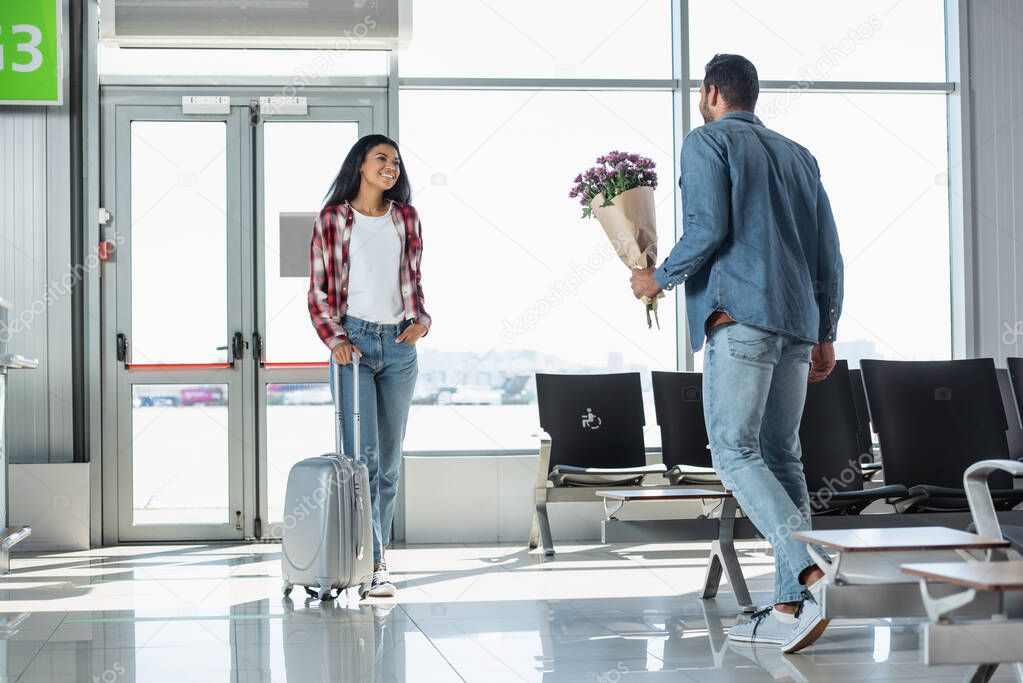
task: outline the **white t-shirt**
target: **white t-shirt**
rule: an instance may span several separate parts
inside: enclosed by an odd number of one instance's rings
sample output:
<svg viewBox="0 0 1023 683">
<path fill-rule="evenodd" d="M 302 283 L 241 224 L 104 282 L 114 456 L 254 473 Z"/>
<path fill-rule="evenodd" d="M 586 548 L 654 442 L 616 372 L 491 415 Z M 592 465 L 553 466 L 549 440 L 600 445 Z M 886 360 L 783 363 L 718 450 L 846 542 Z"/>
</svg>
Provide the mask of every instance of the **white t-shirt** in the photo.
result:
<svg viewBox="0 0 1023 683">
<path fill-rule="evenodd" d="M 384 216 L 376 217 L 364 215 L 353 209 L 354 217 L 349 246 L 349 272 L 347 314 L 366 321 L 383 324 L 396 324 L 404 320 L 404 308 L 400 290 L 399 268 L 402 244 L 390 210 Z"/>
</svg>

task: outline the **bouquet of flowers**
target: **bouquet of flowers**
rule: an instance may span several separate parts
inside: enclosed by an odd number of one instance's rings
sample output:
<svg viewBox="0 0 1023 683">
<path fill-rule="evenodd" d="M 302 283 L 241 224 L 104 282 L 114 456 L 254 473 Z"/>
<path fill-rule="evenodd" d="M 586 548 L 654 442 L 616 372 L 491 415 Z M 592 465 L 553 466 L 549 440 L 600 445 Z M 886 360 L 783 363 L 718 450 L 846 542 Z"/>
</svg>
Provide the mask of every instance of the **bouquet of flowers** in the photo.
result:
<svg viewBox="0 0 1023 683">
<path fill-rule="evenodd" d="M 582 216 L 597 218 L 622 262 L 629 268 L 642 269 L 655 265 L 657 257 L 657 239 L 653 190 L 658 186 L 654 161 L 639 155 L 613 151 L 596 159 L 597 165 L 576 176 L 569 198 L 578 198 L 583 207 Z M 651 315 L 659 327 L 656 299 L 643 297 L 648 328 L 652 326 Z"/>
</svg>

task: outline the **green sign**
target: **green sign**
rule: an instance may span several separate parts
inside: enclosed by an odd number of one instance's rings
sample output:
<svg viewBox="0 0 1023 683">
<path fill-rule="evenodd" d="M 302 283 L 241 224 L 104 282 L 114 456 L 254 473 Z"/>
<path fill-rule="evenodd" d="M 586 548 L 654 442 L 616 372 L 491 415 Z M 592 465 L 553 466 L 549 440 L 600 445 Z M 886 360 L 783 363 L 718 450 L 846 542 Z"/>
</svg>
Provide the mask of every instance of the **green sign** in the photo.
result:
<svg viewBox="0 0 1023 683">
<path fill-rule="evenodd" d="M 0 104 L 53 104 L 58 105 L 62 103 L 62 66 L 60 58 L 60 0 L 0 0 Z"/>
</svg>

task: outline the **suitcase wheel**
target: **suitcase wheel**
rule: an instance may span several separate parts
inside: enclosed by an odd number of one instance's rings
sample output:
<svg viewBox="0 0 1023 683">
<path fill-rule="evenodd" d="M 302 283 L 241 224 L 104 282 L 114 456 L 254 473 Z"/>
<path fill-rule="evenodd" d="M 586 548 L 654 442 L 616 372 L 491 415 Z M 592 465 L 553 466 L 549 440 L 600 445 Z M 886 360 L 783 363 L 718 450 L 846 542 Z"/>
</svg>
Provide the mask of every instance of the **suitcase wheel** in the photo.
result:
<svg viewBox="0 0 1023 683">
<path fill-rule="evenodd" d="M 282 588 L 283 594 L 285 598 L 289 597 L 293 589 L 293 585 L 287 582 L 285 582 Z"/>
<path fill-rule="evenodd" d="M 332 590 L 329 586 L 324 588 L 320 588 L 317 594 L 317 598 L 322 602 L 323 601 L 333 600 L 335 596 L 334 595 Z"/>
</svg>

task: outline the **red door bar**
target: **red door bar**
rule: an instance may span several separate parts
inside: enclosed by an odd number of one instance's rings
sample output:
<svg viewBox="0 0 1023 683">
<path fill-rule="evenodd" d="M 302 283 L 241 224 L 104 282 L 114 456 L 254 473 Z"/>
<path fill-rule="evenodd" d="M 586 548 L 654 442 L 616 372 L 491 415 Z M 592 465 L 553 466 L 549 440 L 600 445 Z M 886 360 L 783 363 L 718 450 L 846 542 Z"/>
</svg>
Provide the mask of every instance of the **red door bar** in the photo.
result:
<svg viewBox="0 0 1023 683">
<path fill-rule="evenodd" d="M 262 366 L 269 369 L 278 368 L 326 368 L 329 366 L 329 362 L 263 362 Z"/>
<path fill-rule="evenodd" d="M 130 370 L 168 370 L 191 369 L 229 369 L 233 366 L 229 363 L 210 363 L 208 364 L 126 364 L 126 368 Z"/>
</svg>

